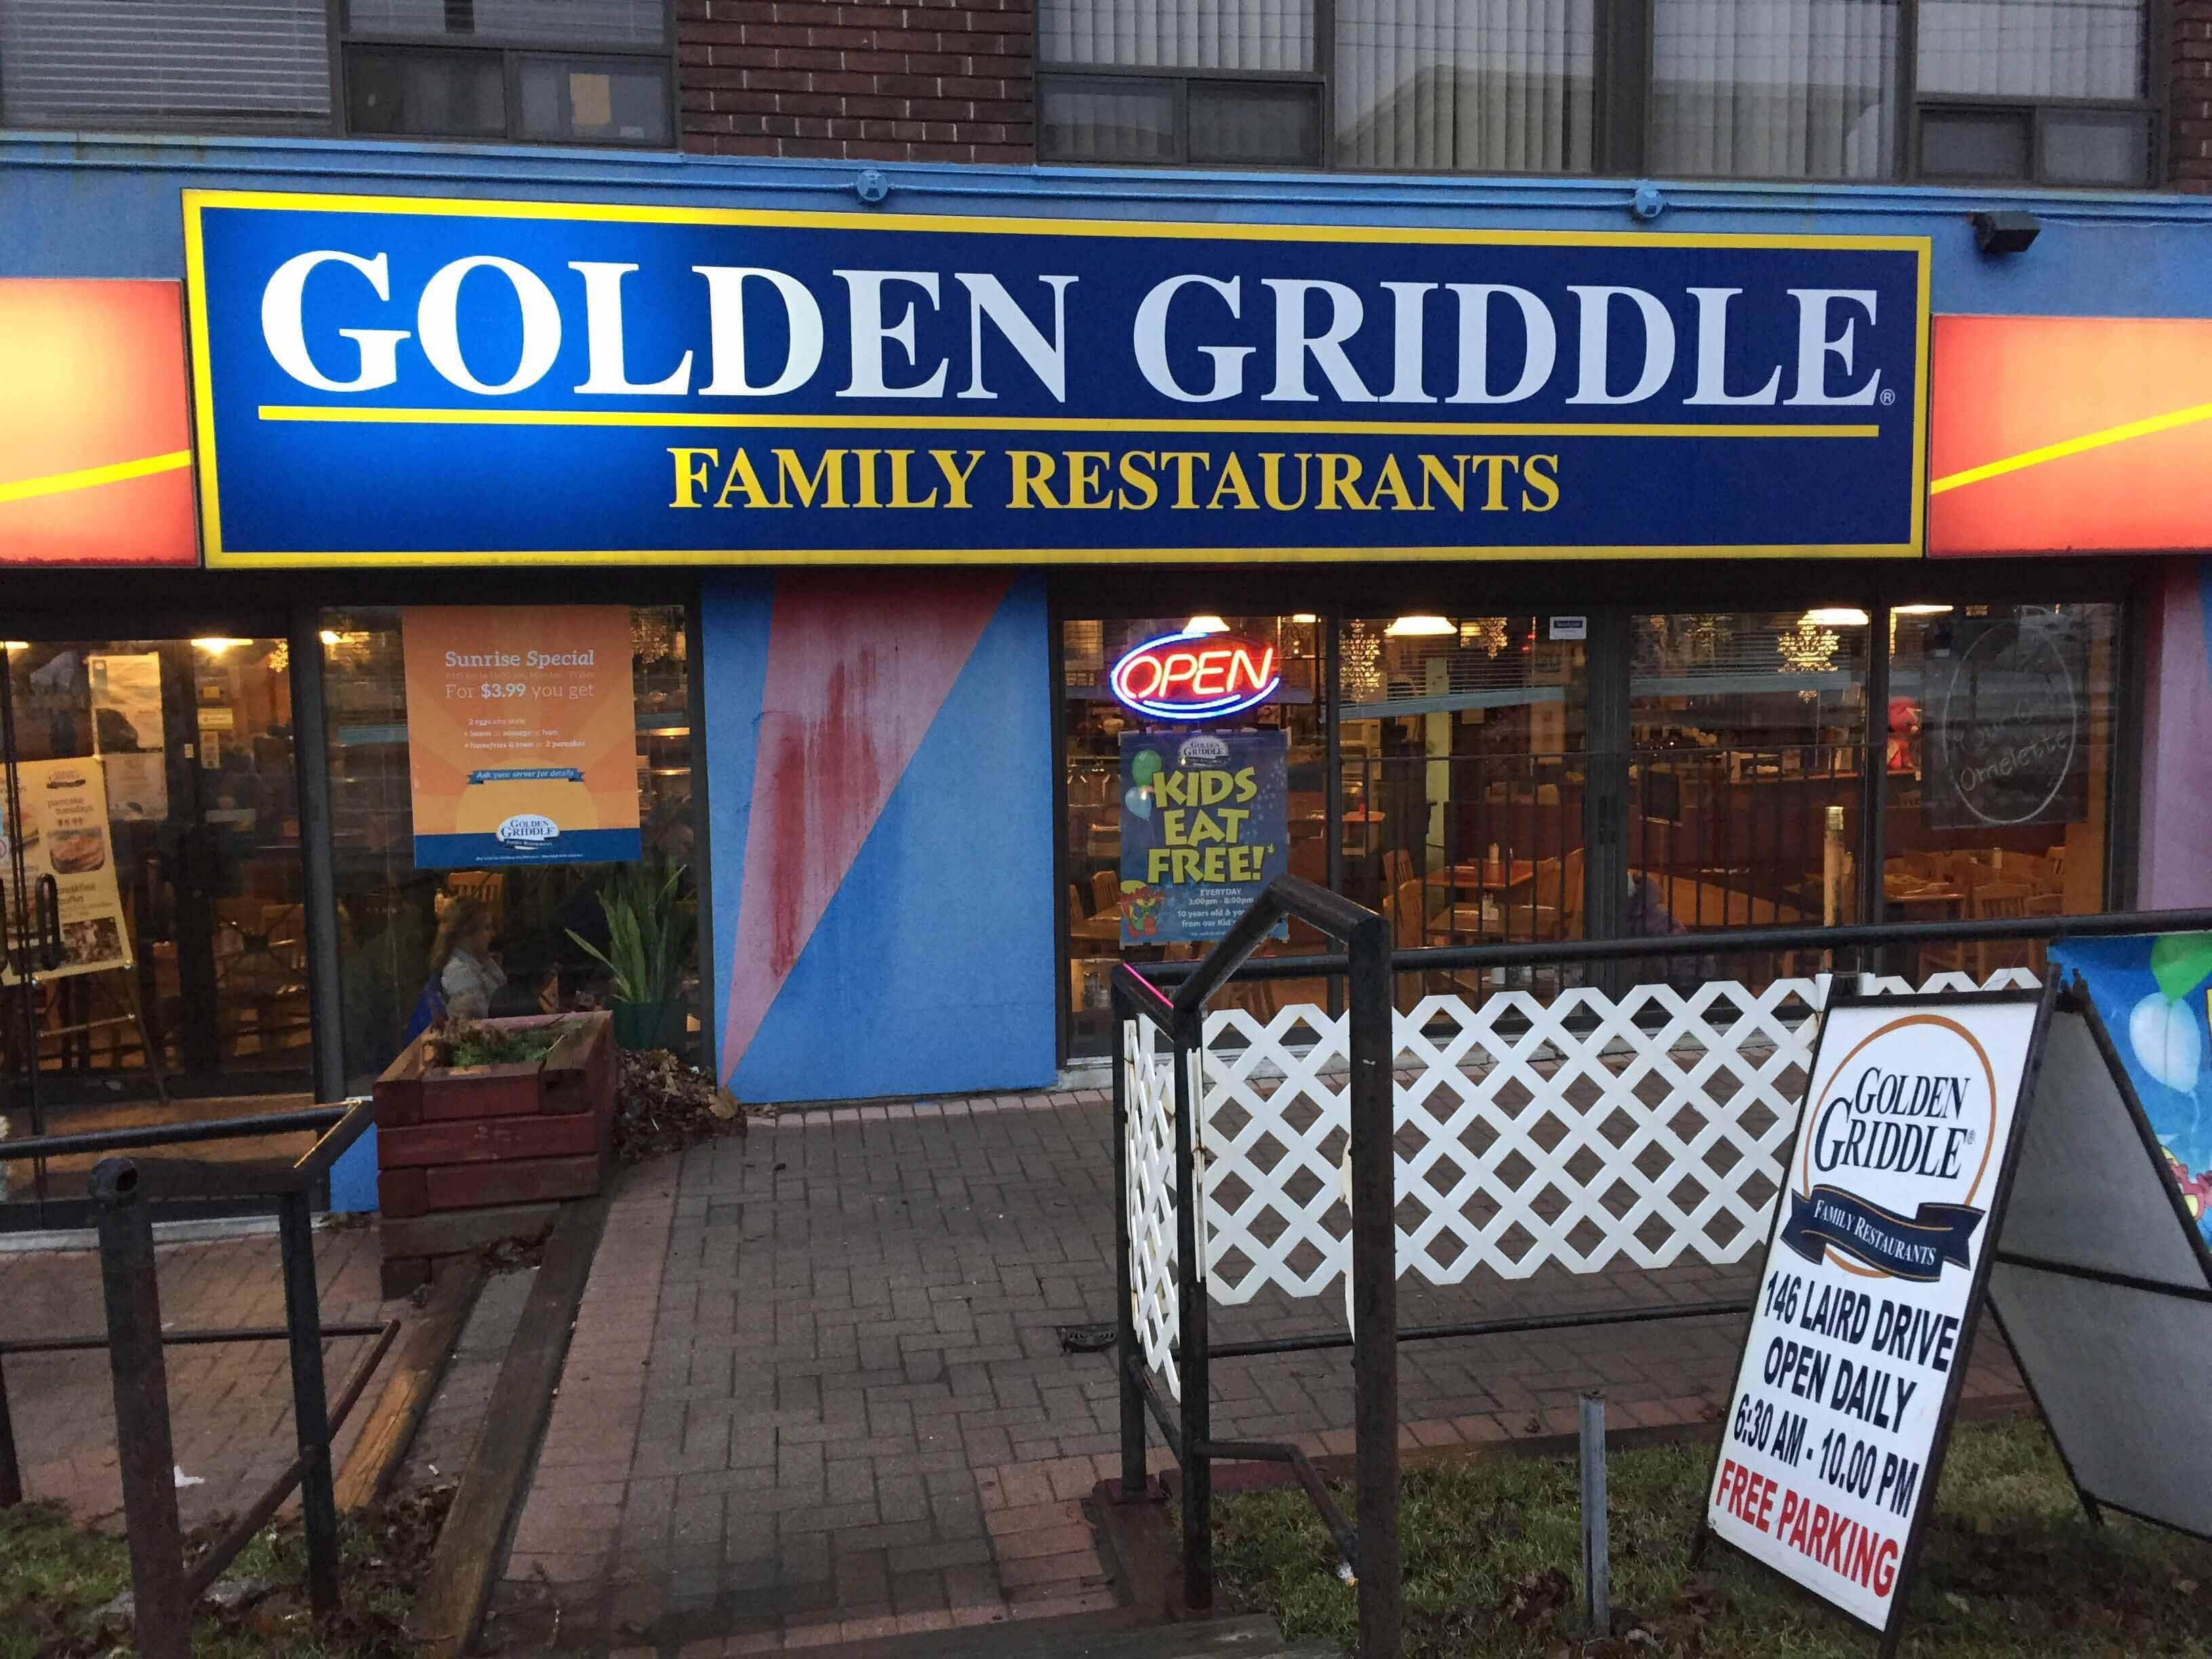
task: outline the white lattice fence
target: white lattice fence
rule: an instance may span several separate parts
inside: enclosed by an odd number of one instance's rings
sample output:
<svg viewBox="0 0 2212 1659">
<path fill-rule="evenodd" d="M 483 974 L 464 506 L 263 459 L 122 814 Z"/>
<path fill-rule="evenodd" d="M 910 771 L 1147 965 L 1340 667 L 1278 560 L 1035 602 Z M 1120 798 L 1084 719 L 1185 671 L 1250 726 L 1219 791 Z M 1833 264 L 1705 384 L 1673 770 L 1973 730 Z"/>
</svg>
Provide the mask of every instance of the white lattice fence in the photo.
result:
<svg viewBox="0 0 2212 1659">
<path fill-rule="evenodd" d="M 1132 1310 L 1139 1345 L 1147 1364 L 1165 1375 L 1171 1392 L 1179 1395 L 1179 1377 L 1171 1357 L 1180 1330 L 1177 1292 L 1176 1151 L 1172 1049 L 1163 1052 L 1158 1030 L 1148 1020 L 1133 1018 L 1121 1025 L 1126 1128 L 1122 1153 L 1127 1182 Z M 1198 1099 L 1200 1091 L 1194 1079 L 1191 1092 Z"/>
<path fill-rule="evenodd" d="M 1442 1286 L 1462 1283 L 1479 1271 L 1519 1279 L 1550 1265 L 1591 1274 L 1623 1261 L 1650 1270 L 1689 1260 L 1721 1266 L 1742 1261 L 1764 1237 L 1810 1052 L 1824 982 L 1799 978 L 1755 989 L 1718 981 L 1684 992 L 1665 985 L 1637 986 L 1616 1000 L 1583 988 L 1545 1000 L 1526 993 L 1495 994 L 1474 1006 L 1457 997 L 1432 997 L 1396 1017 L 1395 1157 L 1400 1270 Z M 1340 1174 L 1346 1146 L 1346 1018 L 1295 1006 L 1262 1024 L 1244 1010 L 1224 1009 L 1208 1017 L 1201 1124 L 1204 1261 L 1213 1301 L 1243 1304 L 1269 1287 L 1296 1297 L 1320 1295 L 1348 1270 L 1348 1218 Z M 1931 979 L 1925 989 L 1972 988 L 1964 975 Z M 2015 969 L 1992 977 L 1991 987 L 2035 982 Z M 1912 988 L 1892 978 L 1869 988 L 1893 994 Z"/>
</svg>

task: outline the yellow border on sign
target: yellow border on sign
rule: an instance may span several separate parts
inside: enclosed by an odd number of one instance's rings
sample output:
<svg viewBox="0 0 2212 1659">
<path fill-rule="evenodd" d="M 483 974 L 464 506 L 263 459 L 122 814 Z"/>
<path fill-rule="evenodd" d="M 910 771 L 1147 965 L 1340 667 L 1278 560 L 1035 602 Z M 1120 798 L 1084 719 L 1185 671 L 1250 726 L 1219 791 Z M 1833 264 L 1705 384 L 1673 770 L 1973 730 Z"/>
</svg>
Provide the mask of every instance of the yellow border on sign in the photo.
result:
<svg viewBox="0 0 2212 1659">
<path fill-rule="evenodd" d="M 1160 420 L 1105 417 L 823 415 L 696 415 L 638 410 L 553 410 L 264 404 L 256 412 L 264 422 L 334 424 L 463 425 L 758 429 L 1226 434 L 1291 435 L 1586 436 L 1651 438 L 1814 439 L 1873 439 L 1881 436 L 1878 425 L 1729 425 L 1603 423 L 1427 422 L 1343 420 L 1166 418 Z"/>
<path fill-rule="evenodd" d="M 381 567 L 474 564 L 889 564 L 1195 562 L 1345 561 L 1390 556 L 1417 560 L 1858 557 L 1917 557 L 1924 555 L 1932 244 L 1927 236 L 1838 236 L 1641 231 L 1511 230 L 1392 226 L 1239 223 L 833 212 L 188 189 L 182 192 L 191 345 L 199 370 L 192 380 L 205 559 L 210 567 Z M 1470 546 L 1124 548 L 1110 552 L 1066 548 L 905 550 L 715 549 L 390 552 L 386 553 L 231 552 L 222 538 L 201 215 L 206 208 L 450 217 L 1270 242 L 1361 242 L 1423 246 L 1723 247 L 1905 252 L 1916 255 L 1917 289 L 1911 533 L 1906 543 L 1771 545 Z M 621 411 L 346 410 L 264 405 L 262 419 L 482 424 L 841 427 L 940 430 L 1388 433 L 1401 435 L 1872 437 L 1878 426 L 1741 428 L 1675 425 L 1147 421 L 1100 418 L 660 416 Z"/>
</svg>

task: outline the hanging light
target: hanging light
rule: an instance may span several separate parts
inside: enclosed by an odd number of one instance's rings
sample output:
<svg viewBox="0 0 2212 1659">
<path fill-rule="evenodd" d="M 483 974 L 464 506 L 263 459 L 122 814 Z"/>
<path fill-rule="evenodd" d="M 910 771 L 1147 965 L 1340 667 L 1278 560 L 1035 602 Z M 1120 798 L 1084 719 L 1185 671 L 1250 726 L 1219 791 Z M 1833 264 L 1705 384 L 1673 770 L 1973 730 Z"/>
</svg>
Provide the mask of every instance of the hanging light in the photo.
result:
<svg viewBox="0 0 2212 1659">
<path fill-rule="evenodd" d="M 1387 637 L 1428 637 L 1455 635 L 1459 630 L 1452 621 L 1442 616 L 1417 613 L 1400 616 L 1389 624 L 1384 632 Z"/>
<path fill-rule="evenodd" d="M 1191 635 L 1220 634 L 1230 631 L 1228 623 L 1221 616 L 1208 613 L 1192 616 L 1186 623 L 1185 632 Z"/>
<path fill-rule="evenodd" d="M 1817 607 L 1806 612 L 1801 621 L 1801 627 L 1816 629 L 1867 627 L 1871 620 L 1864 610 L 1850 607 Z"/>
<path fill-rule="evenodd" d="M 191 642 L 197 649 L 212 656 L 220 656 L 234 647 L 252 643 L 249 639 L 231 637 L 211 636 L 194 639 Z"/>
<path fill-rule="evenodd" d="M 1290 619 L 1294 624 L 1310 625 L 1316 623 L 1319 619 L 1317 613 L 1294 613 Z"/>
<path fill-rule="evenodd" d="M 1893 614 L 1907 616 L 1930 616 L 1949 614 L 1955 609 L 1953 605 L 1946 604 L 1917 604 L 1893 606 Z"/>
<path fill-rule="evenodd" d="M 29 649 L 29 644 L 27 641 L 11 640 L 4 641 L 4 649 L 9 654 Z"/>
</svg>

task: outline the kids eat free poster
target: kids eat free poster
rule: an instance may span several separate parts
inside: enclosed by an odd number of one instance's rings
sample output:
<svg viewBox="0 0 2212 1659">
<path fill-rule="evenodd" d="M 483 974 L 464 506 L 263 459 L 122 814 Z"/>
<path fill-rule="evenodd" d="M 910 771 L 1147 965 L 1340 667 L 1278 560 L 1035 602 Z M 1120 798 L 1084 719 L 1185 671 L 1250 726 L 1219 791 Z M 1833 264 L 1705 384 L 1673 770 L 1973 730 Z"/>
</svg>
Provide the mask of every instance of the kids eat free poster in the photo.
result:
<svg viewBox="0 0 2212 1659">
<path fill-rule="evenodd" d="M 629 615 L 624 605 L 405 607 L 402 612 L 415 854 L 417 868 L 628 860 L 641 857 Z"/>
<path fill-rule="evenodd" d="M 1122 732 L 1121 738 L 1121 830 L 1120 877 L 1121 940 L 1124 945 L 1210 940 L 1224 935 L 1273 877 L 1287 869 L 1287 734 L 1279 731 Z M 1272 936 L 1286 937 L 1286 921 Z"/>
</svg>

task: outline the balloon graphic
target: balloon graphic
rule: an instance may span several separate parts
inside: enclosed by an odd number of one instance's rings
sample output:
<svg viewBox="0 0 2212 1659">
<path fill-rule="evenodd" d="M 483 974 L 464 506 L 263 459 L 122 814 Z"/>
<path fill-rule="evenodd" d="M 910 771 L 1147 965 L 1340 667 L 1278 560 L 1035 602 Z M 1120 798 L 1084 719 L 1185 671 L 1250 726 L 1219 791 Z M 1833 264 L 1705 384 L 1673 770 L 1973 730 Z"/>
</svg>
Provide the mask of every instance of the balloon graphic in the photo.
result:
<svg viewBox="0 0 2212 1659">
<path fill-rule="evenodd" d="M 1152 811 L 1149 791 L 1142 787 L 1134 787 L 1125 793 L 1124 803 L 1128 811 L 1139 818 L 1148 819 Z"/>
<path fill-rule="evenodd" d="M 2168 1087 L 2187 1094 L 2196 1090 L 2203 1043 L 2191 1006 L 2155 991 L 2137 1002 L 2130 1017 L 2128 1035 L 2145 1073 Z"/>
<path fill-rule="evenodd" d="M 1140 787 L 1148 785 L 1163 771 L 1163 763 L 1159 754 L 1154 750 L 1149 749 L 1139 751 L 1131 763 L 1131 775 L 1134 782 Z"/>
<path fill-rule="evenodd" d="M 2162 935 L 2154 941 L 2150 956 L 2150 967 L 2161 991 L 2170 999 L 2178 1000 L 2186 995 L 2212 973 L 2212 933 Z"/>
</svg>

